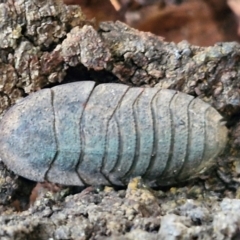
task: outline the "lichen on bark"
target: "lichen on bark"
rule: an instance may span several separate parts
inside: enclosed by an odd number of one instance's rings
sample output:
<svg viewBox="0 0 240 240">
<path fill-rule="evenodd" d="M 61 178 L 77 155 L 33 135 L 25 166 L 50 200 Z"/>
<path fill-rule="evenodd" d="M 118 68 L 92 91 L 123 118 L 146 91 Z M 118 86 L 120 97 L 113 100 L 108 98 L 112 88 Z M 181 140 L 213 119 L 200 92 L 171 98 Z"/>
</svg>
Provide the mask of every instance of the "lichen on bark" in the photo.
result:
<svg viewBox="0 0 240 240">
<path fill-rule="evenodd" d="M 0 104 L 0 112 L 2 112 L 12 104 L 19 98 L 32 91 L 36 91 L 50 83 L 62 81 L 65 75 L 65 70 L 61 58 L 56 51 L 52 52 L 53 48 L 62 41 L 71 28 L 83 25 L 85 19 L 79 7 L 75 6 L 66 6 L 59 1 L 55 0 L 41 1 L 24 1 L 20 0 L 14 1 L 11 0 L 0 3 L 0 50 L 1 54 L 0 61 L 0 94 L 3 99 Z"/>
</svg>

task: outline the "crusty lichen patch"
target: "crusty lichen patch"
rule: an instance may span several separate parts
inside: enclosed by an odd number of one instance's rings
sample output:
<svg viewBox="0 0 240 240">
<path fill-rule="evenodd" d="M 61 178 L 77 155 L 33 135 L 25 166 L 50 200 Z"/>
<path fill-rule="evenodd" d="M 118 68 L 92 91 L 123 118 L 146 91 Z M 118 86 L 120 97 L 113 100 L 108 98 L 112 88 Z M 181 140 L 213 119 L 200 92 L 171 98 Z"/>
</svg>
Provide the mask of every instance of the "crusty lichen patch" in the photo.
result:
<svg viewBox="0 0 240 240">
<path fill-rule="evenodd" d="M 76 26 L 82 26 L 85 19 L 81 11 L 80 7 L 74 6 L 65 6 L 61 1 L 55 0 L 39 1 L 35 0 L 31 1 L 24 1 L 19 0 L 15 1 L 7 1 L 0 4 L 0 56 L 0 93 L 1 97 L 0 108 L 1 113 L 9 106 L 14 103 L 18 99 L 31 91 L 35 91 L 50 83 L 62 81 L 65 75 L 65 70 L 62 61 L 62 57 L 56 52 L 51 50 L 65 38 L 70 29 Z"/>
</svg>

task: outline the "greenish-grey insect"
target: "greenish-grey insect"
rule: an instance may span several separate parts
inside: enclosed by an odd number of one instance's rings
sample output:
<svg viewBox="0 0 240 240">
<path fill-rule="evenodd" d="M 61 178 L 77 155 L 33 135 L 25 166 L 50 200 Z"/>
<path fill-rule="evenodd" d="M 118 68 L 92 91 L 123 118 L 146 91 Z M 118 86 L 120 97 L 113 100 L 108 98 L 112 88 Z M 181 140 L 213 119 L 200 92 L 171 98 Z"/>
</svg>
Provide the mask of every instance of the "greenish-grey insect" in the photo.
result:
<svg viewBox="0 0 240 240">
<path fill-rule="evenodd" d="M 35 181 L 48 181 L 68 185 L 125 185 L 134 177 L 141 176 L 145 182 L 151 186 L 166 185 L 196 177 L 214 164 L 218 155 L 223 151 L 227 141 L 227 129 L 224 125 L 223 118 L 213 107 L 199 99 L 183 93 L 172 90 L 162 90 L 155 88 L 135 88 L 120 84 L 101 84 L 96 86 L 96 82 L 88 81 L 67 84 L 41 90 L 23 99 L 7 111 L 0 123 L 0 157 L 9 168 L 19 175 Z"/>
</svg>

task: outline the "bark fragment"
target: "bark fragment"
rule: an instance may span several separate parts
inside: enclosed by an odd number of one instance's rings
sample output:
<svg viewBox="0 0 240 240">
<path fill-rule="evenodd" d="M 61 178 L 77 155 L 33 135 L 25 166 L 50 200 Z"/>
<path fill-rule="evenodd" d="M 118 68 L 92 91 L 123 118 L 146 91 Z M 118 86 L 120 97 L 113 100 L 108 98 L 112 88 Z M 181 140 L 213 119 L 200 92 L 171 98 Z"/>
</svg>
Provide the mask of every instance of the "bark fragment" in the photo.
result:
<svg viewBox="0 0 240 240">
<path fill-rule="evenodd" d="M 50 83 L 63 80 L 65 73 L 61 57 L 55 52 L 52 53 L 52 49 L 61 42 L 71 28 L 75 26 L 81 26 L 85 19 L 79 7 L 73 6 L 68 7 L 62 4 L 61 1 L 50 0 L 46 1 L 21 1 L 23 0 L 13 1 L 10 0 L 0 3 L 0 50 L 1 54 L 0 63 L 0 95 L 4 98 L 1 102 L 0 112 L 2 112 L 19 98 L 32 91 L 36 91 Z"/>
</svg>

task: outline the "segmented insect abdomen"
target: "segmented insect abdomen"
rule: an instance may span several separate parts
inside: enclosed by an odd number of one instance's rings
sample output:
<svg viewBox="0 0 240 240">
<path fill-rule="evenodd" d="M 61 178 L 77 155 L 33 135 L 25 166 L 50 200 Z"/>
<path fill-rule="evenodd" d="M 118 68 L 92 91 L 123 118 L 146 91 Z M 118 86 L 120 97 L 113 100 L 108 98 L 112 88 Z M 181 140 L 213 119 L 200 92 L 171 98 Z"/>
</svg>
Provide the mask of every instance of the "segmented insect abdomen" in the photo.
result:
<svg viewBox="0 0 240 240">
<path fill-rule="evenodd" d="M 222 152 L 227 142 L 227 129 L 223 124 L 221 115 L 213 108 L 206 103 L 189 95 L 171 90 L 162 90 L 155 88 L 133 88 L 120 84 L 101 84 L 96 87 L 94 82 L 77 82 L 58 86 L 51 89 L 45 89 L 31 95 L 10 109 L 3 118 L 0 125 L 0 130 L 2 134 L 0 138 L 0 157 L 15 173 L 36 181 L 42 181 L 46 180 L 67 185 L 111 185 L 126 185 L 132 177 L 141 176 L 151 185 L 167 185 L 195 177 L 200 173 L 214 164 L 214 158 Z"/>
</svg>

